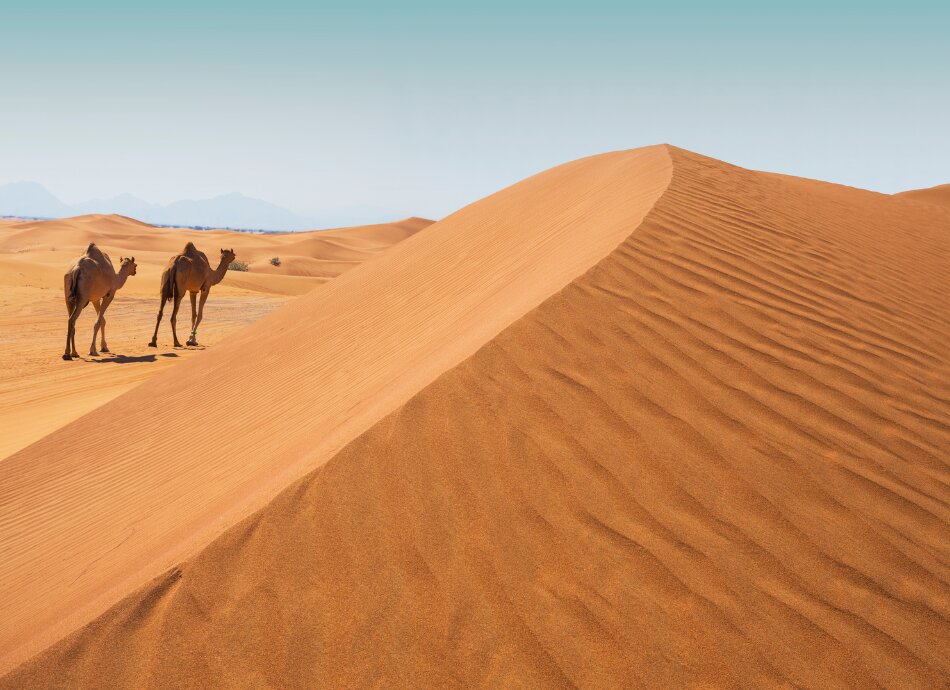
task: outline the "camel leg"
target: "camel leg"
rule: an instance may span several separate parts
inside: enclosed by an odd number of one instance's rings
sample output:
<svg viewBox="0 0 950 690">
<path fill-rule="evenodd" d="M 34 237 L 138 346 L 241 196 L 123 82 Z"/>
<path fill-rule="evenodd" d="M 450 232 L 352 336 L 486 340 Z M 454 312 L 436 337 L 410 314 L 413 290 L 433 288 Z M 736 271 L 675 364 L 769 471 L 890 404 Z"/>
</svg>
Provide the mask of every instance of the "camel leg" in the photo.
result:
<svg viewBox="0 0 950 690">
<path fill-rule="evenodd" d="M 155 330 L 153 334 L 153 337 L 149 344 L 150 347 L 157 347 L 157 336 L 161 320 L 163 316 L 163 312 L 166 301 L 164 298 L 161 298 L 160 307 L 157 318 L 156 323 Z"/>
<path fill-rule="evenodd" d="M 106 353 L 110 352 L 106 342 L 105 330 L 106 326 L 105 312 L 114 297 L 114 294 L 103 298 L 100 316 L 101 325 L 100 329 L 101 344 L 100 351 Z"/>
<path fill-rule="evenodd" d="M 92 341 L 89 352 L 89 356 L 95 357 L 99 354 L 96 350 L 96 341 L 102 320 L 102 308 L 100 299 L 92 302 L 97 314 L 97 317 L 94 326 Z"/>
<path fill-rule="evenodd" d="M 101 341 L 99 349 L 101 353 L 111 353 L 107 345 L 105 336 L 106 320 L 103 314 L 100 318 L 101 323 L 100 330 L 100 337 Z"/>
<path fill-rule="evenodd" d="M 84 302 L 80 300 L 76 302 L 68 322 L 67 337 L 67 349 L 62 359 L 78 358 L 79 355 L 76 349 L 75 340 L 75 325 L 81 312 L 88 302 Z"/>
<path fill-rule="evenodd" d="M 73 359 L 79 356 L 75 344 L 75 332 L 76 328 L 75 324 L 79 315 L 76 311 L 78 307 L 78 302 L 76 307 L 74 309 L 75 319 L 71 313 L 71 317 L 68 329 L 68 335 L 67 337 L 69 345 L 70 355 Z"/>
<path fill-rule="evenodd" d="M 65 351 L 63 357 L 64 360 L 71 360 L 72 356 L 71 345 L 73 332 L 75 325 L 75 321 L 79 314 L 73 315 L 76 311 L 77 303 L 67 302 L 68 315 L 67 326 L 67 333 Z"/>
<path fill-rule="evenodd" d="M 191 336 L 187 344 L 193 346 L 197 346 L 198 344 L 196 337 L 197 328 L 201 321 L 203 316 L 203 309 L 210 290 L 202 290 L 196 320 L 194 318 Z M 194 304 L 194 292 L 192 299 Z"/>
<path fill-rule="evenodd" d="M 193 333 L 196 325 L 196 299 L 197 293 L 193 291 L 189 293 L 190 297 L 191 305 L 191 327 Z"/>
<path fill-rule="evenodd" d="M 80 356 L 77 351 L 75 338 L 76 332 L 75 320 L 72 325 L 71 336 L 71 347 L 72 351 L 71 354 L 73 358 L 79 358 Z M 81 306 L 78 307 L 78 311 L 74 313 L 76 320 L 78 320 L 79 314 L 89 303 L 88 299 L 80 302 Z"/>
<path fill-rule="evenodd" d="M 183 295 L 176 291 L 174 295 L 174 302 L 173 309 L 170 320 L 172 328 L 174 344 L 173 345 L 178 348 L 183 347 L 177 337 L 176 325 L 177 319 L 177 315 Z"/>
</svg>

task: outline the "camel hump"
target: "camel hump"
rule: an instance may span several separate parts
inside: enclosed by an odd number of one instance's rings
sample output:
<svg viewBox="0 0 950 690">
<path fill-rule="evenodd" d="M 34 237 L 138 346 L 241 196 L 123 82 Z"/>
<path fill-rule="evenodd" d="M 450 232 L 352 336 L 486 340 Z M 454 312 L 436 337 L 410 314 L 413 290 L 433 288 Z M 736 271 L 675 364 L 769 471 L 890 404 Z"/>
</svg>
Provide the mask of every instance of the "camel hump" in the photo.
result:
<svg viewBox="0 0 950 690">
<path fill-rule="evenodd" d="M 185 246 L 182 253 L 187 254 L 193 255 L 199 253 L 196 247 L 193 242 L 188 242 Z"/>
<path fill-rule="evenodd" d="M 109 260 L 108 256 L 100 249 L 99 249 L 95 243 L 90 243 L 87 248 L 84 256 L 98 263 Z"/>
</svg>

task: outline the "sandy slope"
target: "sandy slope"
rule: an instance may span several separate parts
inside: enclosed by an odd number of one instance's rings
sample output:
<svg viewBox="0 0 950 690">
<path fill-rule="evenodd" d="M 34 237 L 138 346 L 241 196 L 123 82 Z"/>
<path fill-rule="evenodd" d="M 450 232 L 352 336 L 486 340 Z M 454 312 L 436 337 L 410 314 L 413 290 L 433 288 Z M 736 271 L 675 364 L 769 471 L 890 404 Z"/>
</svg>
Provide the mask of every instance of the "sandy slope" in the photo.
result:
<svg viewBox="0 0 950 690">
<path fill-rule="evenodd" d="M 489 685 L 939 687 L 950 670 L 950 547 L 947 449 L 950 444 L 950 251 L 944 216 L 884 195 L 749 172 L 673 148 L 589 158 L 538 176 L 457 214 L 251 327 L 243 337 L 171 370 L 111 404 L 128 433 L 111 447 L 92 436 L 97 461 L 83 451 L 53 467 L 38 461 L 76 443 L 80 426 L 68 427 L 0 466 L 0 543 L 14 558 L 0 568 L 7 660 L 18 658 L 10 640 L 40 644 L 55 634 L 30 621 L 48 611 L 66 617 L 110 583 L 120 583 L 100 603 L 134 582 L 132 567 L 147 560 L 138 543 L 176 555 L 173 510 L 196 516 L 179 534 L 206 534 L 202 521 L 239 504 L 238 475 L 250 483 L 244 498 L 267 493 L 250 464 L 287 478 L 322 459 L 337 406 L 365 420 L 393 411 L 255 514 L 1 681 L 0 685 L 205 686 Z M 206 388 L 181 394 L 198 407 L 221 376 L 258 370 L 283 396 L 247 381 L 256 412 L 244 413 L 244 401 L 225 401 L 172 437 L 140 428 L 147 418 L 167 433 L 164 405 L 179 407 L 172 388 L 193 371 Z M 520 307 L 482 327 L 491 296 L 454 308 L 469 293 L 454 286 L 476 267 L 502 298 Z M 549 254 L 572 259 L 587 241 L 591 271 L 579 262 L 556 280 L 517 280 Z M 323 313 L 367 289 L 384 300 L 375 322 Z M 212 510 L 202 519 L 184 488 L 169 489 L 177 474 L 188 474 Z M 396 358 L 366 372 L 363 350 L 381 357 L 396 332 Z M 502 281 L 499 266 L 522 244 L 527 258 Z M 456 250 L 450 271 L 434 267 L 440 240 Z M 245 354 L 255 346 L 281 354 L 263 365 Z M 310 360 L 296 358 L 305 332 L 324 336 L 308 342 Z M 319 393 L 353 396 L 354 387 L 364 392 L 340 406 Z M 381 275 L 394 281 L 386 299 L 374 291 Z M 349 352 L 333 342 L 338 332 L 353 334 Z M 109 508 L 99 507 L 92 485 L 108 495 Z M 163 563 L 153 552 L 142 576 Z M 189 458 L 173 455 L 191 438 Z M 100 512 L 122 524 L 114 529 L 99 519 Z M 352 422 L 335 438 L 353 437 Z"/>
<path fill-rule="evenodd" d="M 0 561 L 0 662 L 9 665 L 97 613 L 133 588 L 174 564 L 307 471 L 323 463 L 343 445 L 615 248 L 637 225 L 668 182 L 671 166 L 666 150 L 661 147 L 574 162 L 504 190 L 441 221 L 259 321 L 226 342 L 159 375 L 0 463 L 0 549 L 10 557 Z"/>
<path fill-rule="evenodd" d="M 417 218 L 390 224 L 286 235 L 260 235 L 222 231 L 201 232 L 190 230 L 157 228 L 120 216 L 91 215 L 62 220 L 35 222 L 0 222 L 0 429 L 0 459 L 22 448 L 183 359 L 195 355 L 196 348 L 155 351 L 147 348 L 158 306 L 158 278 L 170 256 L 180 251 L 187 241 L 193 241 L 215 261 L 222 244 L 234 248 L 240 258 L 251 263 L 251 273 L 230 273 L 212 292 L 201 329 L 201 343 L 212 344 L 285 303 L 292 296 L 303 293 L 375 255 L 429 223 Z M 108 341 L 115 355 L 85 359 L 105 366 L 90 366 L 60 360 L 65 341 L 66 313 L 62 290 L 63 274 L 92 241 L 109 253 L 117 267 L 120 255 L 135 255 L 139 272 L 124 285 L 107 314 Z M 79 320 L 77 343 L 82 355 L 88 351 L 96 311 L 89 306 Z M 170 327 L 166 324 L 160 334 L 162 344 L 171 345 Z M 269 265 L 272 255 L 283 259 L 280 268 Z M 187 306 L 184 322 L 191 316 Z"/>
<path fill-rule="evenodd" d="M 916 190 L 911 190 L 894 195 L 899 198 L 940 206 L 950 209 L 950 184 L 944 184 L 928 188 Z"/>
</svg>

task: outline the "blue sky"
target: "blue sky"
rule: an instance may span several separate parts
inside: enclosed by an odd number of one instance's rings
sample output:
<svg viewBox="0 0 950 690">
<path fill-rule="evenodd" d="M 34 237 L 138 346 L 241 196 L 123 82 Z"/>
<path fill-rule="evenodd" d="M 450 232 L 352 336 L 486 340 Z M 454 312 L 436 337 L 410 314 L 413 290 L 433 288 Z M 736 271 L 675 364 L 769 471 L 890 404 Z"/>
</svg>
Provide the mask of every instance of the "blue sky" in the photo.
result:
<svg viewBox="0 0 950 690">
<path fill-rule="evenodd" d="M 824 179 L 886 192 L 950 182 L 950 3 L 720 2 L 492 2 L 165 2 L 137 8 L 123 2 L 34 2 L 0 10 L 0 183 L 34 179 L 68 202 L 129 192 L 158 203 L 240 191 L 307 214 L 356 205 L 373 206 L 435 218 L 544 168 L 591 153 L 668 142 L 744 166 Z"/>
</svg>

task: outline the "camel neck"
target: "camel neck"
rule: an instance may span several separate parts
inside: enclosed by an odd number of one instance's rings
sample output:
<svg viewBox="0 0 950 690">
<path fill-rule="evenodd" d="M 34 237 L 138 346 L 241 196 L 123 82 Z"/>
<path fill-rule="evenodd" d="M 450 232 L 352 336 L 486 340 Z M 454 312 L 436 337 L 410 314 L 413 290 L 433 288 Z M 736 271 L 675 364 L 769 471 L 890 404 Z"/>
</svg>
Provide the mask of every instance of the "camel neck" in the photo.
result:
<svg viewBox="0 0 950 690">
<path fill-rule="evenodd" d="M 214 271 L 212 275 L 212 285 L 215 285 L 221 282 L 223 279 L 227 270 L 228 262 L 222 259 L 217 267 Z"/>
<path fill-rule="evenodd" d="M 115 285 L 115 289 L 121 289 L 124 285 L 129 275 L 128 271 L 129 269 L 124 265 L 120 270 L 116 276 Z"/>
</svg>

